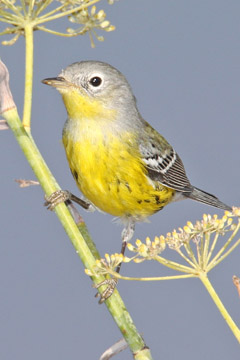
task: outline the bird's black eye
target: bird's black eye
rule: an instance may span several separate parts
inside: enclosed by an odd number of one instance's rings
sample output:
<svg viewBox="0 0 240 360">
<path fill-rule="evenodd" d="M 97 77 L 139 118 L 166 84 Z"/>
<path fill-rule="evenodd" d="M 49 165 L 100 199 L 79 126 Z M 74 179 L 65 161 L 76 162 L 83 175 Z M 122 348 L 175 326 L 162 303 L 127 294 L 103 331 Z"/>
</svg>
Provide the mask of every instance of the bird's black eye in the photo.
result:
<svg viewBox="0 0 240 360">
<path fill-rule="evenodd" d="M 100 77 L 96 76 L 94 78 L 93 76 L 90 80 L 90 84 L 95 87 L 97 87 L 101 85 L 102 81 L 102 79 Z"/>
</svg>

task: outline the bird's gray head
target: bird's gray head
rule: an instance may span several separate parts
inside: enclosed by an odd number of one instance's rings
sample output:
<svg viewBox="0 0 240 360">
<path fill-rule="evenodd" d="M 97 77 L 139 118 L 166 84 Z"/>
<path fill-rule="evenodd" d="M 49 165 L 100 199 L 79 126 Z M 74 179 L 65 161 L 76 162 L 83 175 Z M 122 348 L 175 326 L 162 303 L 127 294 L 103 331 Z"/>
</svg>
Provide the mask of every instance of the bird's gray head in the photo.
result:
<svg viewBox="0 0 240 360">
<path fill-rule="evenodd" d="M 135 107 L 136 103 L 135 98 L 129 85 L 125 77 L 116 69 L 107 63 L 96 61 L 83 61 L 74 63 L 65 68 L 56 78 L 51 78 L 43 80 L 44 83 L 56 87 L 62 94 L 71 86 L 83 93 L 91 98 L 100 100 L 105 106 L 115 108 Z"/>
<path fill-rule="evenodd" d="M 107 116 L 108 110 L 110 111 L 110 119 L 117 119 L 114 126 L 120 130 L 133 127 L 138 128 L 141 126 L 142 119 L 138 111 L 136 104 L 136 100 L 126 79 L 119 71 L 107 63 L 96 61 L 84 61 L 74 63 L 65 69 L 56 77 L 43 80 L 43 83 L 50 85 L 56 88 L 62 95 L 68 114 L 70 118 L 88 117 L 90 112 L 92 116 L 95 111 L 95 118 L 102 119 Z M 111 115 L 111 111 L 114 111 L 115 116 Z M 96 104 L 101 104 L 100 109 Z"/>
</svg>

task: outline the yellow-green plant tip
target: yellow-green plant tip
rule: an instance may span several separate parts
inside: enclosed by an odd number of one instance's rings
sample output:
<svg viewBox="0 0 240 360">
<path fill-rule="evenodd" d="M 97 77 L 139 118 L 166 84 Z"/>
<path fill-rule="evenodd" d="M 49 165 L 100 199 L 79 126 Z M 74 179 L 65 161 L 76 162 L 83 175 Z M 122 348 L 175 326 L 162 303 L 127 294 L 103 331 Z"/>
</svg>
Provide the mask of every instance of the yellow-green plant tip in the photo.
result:
<svg viewBox="0 0 240 360">
<path fill-rule="evenodd" d="M 111 261 L 112 262 L 116 260 L 117 256 L 116 255 L 118 254 L 111 254 L 109 263 Z"/>
<path fill-rule="evenodd" d="M 92 271 L 88 269 L 83 270 L 85 271 L 86 275 L 91 276 L 93 276 L 94 275 Z"/>
<path fill-rule="evenodd" d="M 164 238 L 164 241 L 161 241 L 160 244 L 162 251 L 165 250 L 166 246 L 166 242 Z"/>
<path fill-rule="evenodd" d="M 134 251 L 135 248 L 134 247 L 130 242 L 129 244 L 128 242 L 127 247 L 129 251 Z"/>
<path fill-rule="evenodd" d="M 155 236 L 154 240 L 155 244 L 159 244 L 160 242 L 160 241 L 159 237 Z"/>
<path fill-rule="evenodd" d="M 104 37 L 102 36 L 96 36 L 98 41 L 103 42 L 104 41 Z"/>
<path fill-rule="evenodd" d="M 110 260 L 110 256 L 107 252 L 105 255 L 106 262 L 107 261 L 109 264 Z"/>
<path fill-rule="evenodd" d="M 224 222 L 227 221 L 227 216 L 225 214 L 222 218 L 223 223 Z"/>
<path fill-rule="evenodd" d="M 91 11 L 91 15 L 94 15 L 96 12 L 96 6 L 94 6 L 96 5 L 92 6 Z"/>
<path fill-rule="evenodd" d="M 114 261 L 117 263 L 119 263 L 123 261 L 123 254 L 116 254 L 115 258 L 114 256 Z"/>
<path fill-rule="evenodd" d="M 155 249 L 156 249 L 157 246 L 155 242 L 152 242 L 151 245 L 152 248 Z"/>
<path fill-rule="evenodd" d="M 203 221 L 207 222 L 208 220 L 208 215 L 207 214 L 203 214 Z"/>
<path fill-rule="evenodd" d="M 231 217 L 233 214 L 233 212 L 227 210 L 226 209 L 225 214 L 227 217 Z"/>
<path fill-rule="evenodd" d="M 135 263 L 140 263 L 144 261 L 146 259 L 142 258 L 137 258 L 133 260 Z"/>
<path fill-rule="evenodd" d="M 141 246 L 142 243 L 140 239 L 137 239 L 135 243 L 137 246 L 137 247 Z"/>
<path fill-rule="evenodd" d="M 240 216 L 240 208 L 235 207 L 233 211 L 234 215 L 236 216 Z"/>
<path fill-rule="evenodd" d="M 100 27 L 104 29 L 105 28 L 107 28 L 110 24 L 111 23 L 107 20 L 103 21 L 100 25 Z"/>
<path fill-rule="evenodd" d="M 195 228 L 194 227 L 192 223 L 193 222 L 188 221 L 187 224 L 187 226 L 191 229 Z"/>
<path fill-rule="evenodd" d="M 106 32 L 110 32 L 115 30 L 117 28 L 113 25 L 111 25 L 105 29 Z"/>
<path fill-rule="evenodd" d="M 141 244 L 138 249 L 139 253 L 145 253 L 147 250 L 147 248 L 145 244 Z"/>
<path fill-rule="evenodd" d="M 105 19 L 106 17 L 106 15 L 104 11 L 102 10 L 101 10 L 97 13 L 96 18 L 100 21 L 101 21 Z"/>
<path fill-rule="evenodd" d="M 98 267 L 101 266 L 101 260 L 103 259 L 98 259 L 95 261 L 95 265 Z"/>
<path fill-rule="evenodd" d="M 127 263 L 133 260 L 131 259 L 133 258 L 130 258 L 126 256 L 124 256 L 122 261 L 125 263 Z"/>
<path fill-rule="evenodd" d="M 191 233 L 191 230 L 189 226 L 184 226 L 184 228 L 183 228 L 186 233 L 189 234 Z"/>
<path fill-rule="evenodd" d="M 151 241 L 149 237 L 146 237 L 146 244 L 147 246 L 151 246 Z"/>
</svg>

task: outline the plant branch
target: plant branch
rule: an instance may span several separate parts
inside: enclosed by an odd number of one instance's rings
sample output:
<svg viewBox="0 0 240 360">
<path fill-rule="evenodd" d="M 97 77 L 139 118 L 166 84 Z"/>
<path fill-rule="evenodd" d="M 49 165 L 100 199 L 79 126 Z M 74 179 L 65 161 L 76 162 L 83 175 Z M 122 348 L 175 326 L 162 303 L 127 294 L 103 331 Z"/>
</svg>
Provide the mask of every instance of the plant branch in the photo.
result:
<svg viewBox="0 0 240 360">
<path fill-rule="evenodd" d="M 236 243 L 235 243 L 220 257 L 207 268 L 208 271 L 212 270 L 212 268 L 214 268 L 216 266 L 228 256 L 240 243 L 240 239 L 238 239 Z"/>
<path fill-rule="evenodd" d="M 217 232 L 214 237 L 210 250 L 207 257 L 207 263 L 209 263 L 211 257 L 214 249 L 216 245 L 219 235 L 219 233 Z"/>
<path fill-rule="evenodd" d="M 61 11 L 66 5 L 66 4 L 67 3 L 63 4 L 60 6 L 52 10 L 45 14 L 40 17 L 37 18 L 42 20 L 56 13 Z M 38 11 L 37 15 L 45 9 L 49 4 L 48 3 L 46 7 L 45 4 L 43 10 L 41 7 Z M 53 0 L 48 0 L 49 3 L 53 2 L 51 1 Z"/>
<path fill-rule="evenodd" d="M 209 264 L 208 267 L 210 269 L 211 269 L 216 265 L 218 260 L 223 252 L 225 251 L 232 241 L 237 233 L 240 227 L 240 222 L 239 220 L 238 224 L 231 235 L 227 241 L 218 252 Z M 230 253 L 232 251 L 231 249 Z M 228 252 L 229 254 L 229 251 Z"/>
<path fill-rule="evenodd" d="M 81 34 L 80 32 L 71 34 L 63 33 L 52 30 L 47 28 L 43 26 L 37 26 L 36 29 L 39 30 L 50 33 L 51 34 L 64 37 L 72 37 L 77 36 Z"/>
<path fill-rule="evenodd" d="M 184 242 L 184 247 L 188 255 L 194 264 L 194 267 L 197 267 L 198 265 L 198 263 L 195 256 L 193 251 L 189 243 L 190 242 Z"/>
<path fill-rule="evenodd" d="M 112 276 L 122 280 L 135 281 L 141 281 L 145 282 L 150 281 L 154 281 L 171 280 L 175 280 L 187 278 L 198 277 L 198 275 L 191 274 L 183 275 L 177 275 L 161 277 L 143 277 L 141 278 L 124 276 L 114 271 L 111 271 L 109 268 L 109 274 L 113 275 Z"/>
<path fill-rule="evenodd" d="M 159 263 L 163 264 L 163 265 L 178 271 L 187 273 L 194 274 L 195 272 L 195 270 L 193 268 L 171 261 L 159 256 L 156 256 L 154 259 L 158 261 Z"/>
<path fill-rule="evenodd" d="M 24 99 L 23 120 L 23 125 L 27 132 L 31 132 L 31 117 L 32 101 L 32 97 L 33 75 L 33 27 L 30 23 L 25 26 L 25 37 L 26 41 L 25 50 L 25 88 Z"/>
<path fill-rule="evenodd" d="M 18 17 L 22 17 L 22 15 L 18 8 L 13 4 L 14 3 L 8 0 L 4 0 L 3 2 L 5 3 L 7 7 L 13 11 Z"/>
<path fill-rule="evenodd" d="M 85 4 L 83 4 L 75 8 L 70 9 L 62 12 L 56 15 L 50 16 L 49 17 L 47 13 L 43 16 L 35 20 L 35 25 L 36 25 L 54 20 L 70 15 L 75 12 L 82 10 L 100 1 L 101 0 L 93 0 Z M 60 9 L 62 7 L 61 5 Z"/>
<path fill-rule="evenodd" d="M 53 0 L 44 0 L 46 1 L 37 4 L 37 7 L 34 12 L 34 17 L 36 17 L 50 5 L 50 2 L 51 4 Z M 55 8 L 52 12 L 52 13 L 56 10 Z M 42 16 L 43 18 L 46 14 Z M 63 5 L 61 7 L 57 8 L 58 9 L 62 7 Z M 50 12 L 48 13 L 49 15 L 50 13 Z"/>
<path fill-rule="evenodd" d="M 199 276 L 200 279 L 209 293 L 224 319 L 227 323 L 234 335 L 237 339 L 240 344 L 240 331 L 239 329 L 231 317 L 222 303 L 216 292 L 213 287 L 206 274 L 202 272 Z"/>
</svg>

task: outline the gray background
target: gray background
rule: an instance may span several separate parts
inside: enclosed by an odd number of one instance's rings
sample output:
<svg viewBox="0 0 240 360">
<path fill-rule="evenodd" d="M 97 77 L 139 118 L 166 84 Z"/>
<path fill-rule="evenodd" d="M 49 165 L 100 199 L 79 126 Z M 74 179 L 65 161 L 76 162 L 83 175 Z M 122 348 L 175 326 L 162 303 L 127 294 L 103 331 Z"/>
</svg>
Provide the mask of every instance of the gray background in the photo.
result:
<svg viewBox="0 0 240 360">
<path fill-rule="evenodd" d="M 105 43 L 96 42 L 96 48 L 91 50 L 88 36 L 66 39 L 39 32 L 35 33 L 35 61 L 32 130 L 33 135 L 47 163 L 62 187 L 79 194 L 68 167 L 61 141 L 61 131 L 66 115 L 60 96 L 56 91 L 40 83 L 43 78 L 56 76 L 62 68 L 73 62 L 88 59 L 94 59 L 109 62 L 123 72 L 132 86 L 142 115 L 160 132 L 166 137 L 183 159 L 188 175 L 194 185 L 215 194 L 228 204 L 239 205 L 239 183 L 240 179 L 239 158 L 240 104 L 239 100 L 240 74 L 239 22 L 240 4 L 238 0 L 176 1 L 122 1 L 110 7 L 104 1 L 97 7 L 106 9 L 108 18 L 117 28 L 115 32 L 105 34 Z M 1 178 L 0 309 L 0 356 L 2 360 L 27 359 L 97 359 L 104 350 L 120 338 L 120 334 L 104 305 L 98 305 L 90 282 L 77 255 L 55 215 L 43 207 L 43 193 L 40 187 L 20 189 L 13 179 L 20 178 L 35 179 L 10 130 L 0 133 Z M 198 279 L 189 280 L 145 283 L 121 281 L 118 287 L 129 311 L 152 352 L 154 359 L 239 359 L 239 345 Z M 153 238 L 185 224 L 187 220 L 196 221 L 205 212 L 223 214 L 221 211 L 190 201 L 172 204 L 151 218 L 151 224 L 144 223 L 137 226 L 135 237 L 144 240 L 147 235 Z M 240 303 L 231 279 L 233 274 L 239 275 L 239 248 L 209 275 L 222 300 L 235 321 L 239 323 Z M 114 224 L 111 216 L 99 213 L 89 214 L 80 209 L 101 254 L 118 252 L 121 246 L 120 239 L 121 226 Z M 13 47 L 1 47 L 1 57 L 10 69 L 11 86 L 20 115 L 22 111 L 24 80 L 24 42 L 22 37 Z M 149 262 L 139 265 L 124 265 L 121 273 L 132 276 L 156 276 L 170 274 L 169 270 Z M 60 21 L 49 26 L 63 31 L 66 22 Z M 116 359 L 132 359 L 128 350 L 118 355 Z"/>
</svg>

